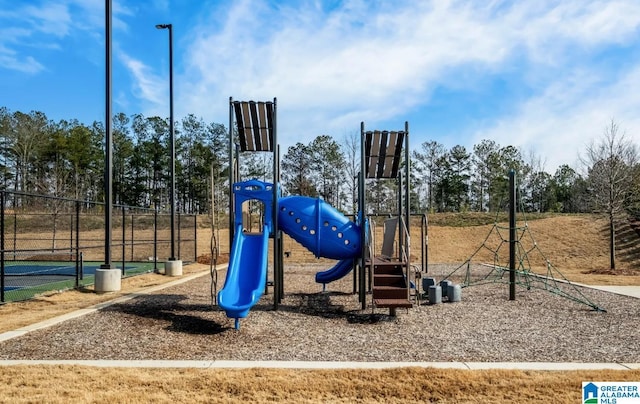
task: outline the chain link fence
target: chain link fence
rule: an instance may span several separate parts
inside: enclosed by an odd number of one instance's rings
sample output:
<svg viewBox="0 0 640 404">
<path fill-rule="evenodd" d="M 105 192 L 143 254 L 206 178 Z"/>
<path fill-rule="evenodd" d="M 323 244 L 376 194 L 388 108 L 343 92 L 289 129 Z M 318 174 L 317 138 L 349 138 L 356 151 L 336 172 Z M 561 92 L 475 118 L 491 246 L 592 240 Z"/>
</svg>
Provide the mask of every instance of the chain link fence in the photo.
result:
<svg viewBox="0 0 640 404">
<path fill-rule="evenodd" d="M 82 287 L 93 284 L 95 271 L 105 260 L 105 241 L 107 237 L 104 214 L 105 206 L 101 203 L 8 191 L 0 191 L 0 288 L 0 302 L 25 300 L 46 292 Z M 111 264 L 122 269 L 123 277 L 154 271 L 159 272 L 163 271 L 163 262 L 169 257 L 171 246 L 171 217 L 167 212 L 141 207 L 114 205 L 111 223 Z M 177 213 L 175 217 L 175 257 L 188 263 L 197 259 L 197 216 Z"/>
</svg>

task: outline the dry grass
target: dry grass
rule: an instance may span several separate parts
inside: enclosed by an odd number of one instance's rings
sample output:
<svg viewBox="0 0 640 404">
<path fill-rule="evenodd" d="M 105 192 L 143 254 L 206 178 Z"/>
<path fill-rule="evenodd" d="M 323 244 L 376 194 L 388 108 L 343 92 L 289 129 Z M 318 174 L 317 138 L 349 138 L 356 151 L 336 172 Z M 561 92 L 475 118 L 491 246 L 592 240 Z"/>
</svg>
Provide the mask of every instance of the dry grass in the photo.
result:
<svg viewBox="0 0 640 404">
<path fill-rule="evenodd" d="M 382 370 L 289 370 L 263 369 L 227 370 L 173 369 L 110 369 L 75 366 L 17 366 L 0 368 L 0 395 L 2 401 L 15 403 L 42 402 L 56 403 L 81 402 L 110 403 L 114 402 L 141 403 L 152 402 L 209 403 L 278 402 L 301 403 L 395 403 L 424 402 L 451 403 L 479 403 L 483 402 L 522 403 L 554 402 L 559 404 L 580 402 L 582 381 L 636 381 L 640 379 L 640 371 L 586 371 L 556 372 L 495 370 L 473 371 L 426 368 L 406 368 Z"/>
<path fill-rule="evenodd" d="M 16 403 L 27 402 L 130 402 L 288 402 L 305 403 L 348 402 L 403 402 L 474 403 L 485 402 L 532 403 L 546 400 L 561 403 L 574 403 L 580 400 L 581 381 L 640 381 L 640 371 L 575 371 L 571 372 L 475 371 L 410 368 L 387 370 L 283 370 L 258 369 L 236 370 L 160 369 L 97 368 L 77 366 L 13 366 L 0 368 L 0 401 Z M 608 259 L 605 222 L 590 216 L 560 216 L 529 222 L 530 227 L 539 247 L 554 265 L 571 280 L 592 284 L 609 284 L 640 285 L 640 277 L 634 255 L 620 256 L 619 266 L 627 275 L 597 275 L 585 273 L 607 267 Z M 40 297 L 31 301 L 0 306 L 0 331 L 5 331 L 108 300 L 120 295 L 174 280 L 157 274 L 147 274 L 123 280 L 122 291 L 116 294 L 95 295 L 92 291 L 72 291 Z M 480 246 L 491 229 L 491 225 L 464 227 L 432 226 L 429 230 L 429 261 L 435 263 L 462 263 Z M 313 262 L 317 260 L 293 241 L 285 238 L 285 251 L 291 251 L 289 262 Z M 203 230 L 198 240 L 198 251 L 209 252 L 210 238 Z M 191 265 L 183 267 L 185 274 L 208 270 L 208 265 Z M 219 238 L 221 252 L 228 251 L 228 234 L 223 230 Z M 480 252 L 475 260 L 492 262 L 493 256 L 487 251 Z M 419 233 L 412 234 L 414 252 L 418 250 Z"/>
</svg>

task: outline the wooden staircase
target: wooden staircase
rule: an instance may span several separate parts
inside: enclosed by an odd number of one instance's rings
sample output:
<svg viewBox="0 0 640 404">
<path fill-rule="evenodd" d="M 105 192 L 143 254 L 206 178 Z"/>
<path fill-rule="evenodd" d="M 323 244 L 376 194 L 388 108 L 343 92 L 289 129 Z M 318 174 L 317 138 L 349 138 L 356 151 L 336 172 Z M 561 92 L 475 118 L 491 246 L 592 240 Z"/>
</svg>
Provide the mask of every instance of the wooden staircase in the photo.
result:
<svg viewBox="0 0 640 404">
<path fill-rule="evenodd" d="M 409 299 L 409 295 L 407 285 L 407 281 L 403 272 L 403 268 L 406 264 L 400 261 L 394 261 L 375 258 L 373 261 L 373 269 L 372 274 L 373 283 L 372 290 L 374 307 L 383 308 L 389 308 L 390 315 L 394 316 L 396 308 L 411 308 L 412 304 Z"/>
</svg>

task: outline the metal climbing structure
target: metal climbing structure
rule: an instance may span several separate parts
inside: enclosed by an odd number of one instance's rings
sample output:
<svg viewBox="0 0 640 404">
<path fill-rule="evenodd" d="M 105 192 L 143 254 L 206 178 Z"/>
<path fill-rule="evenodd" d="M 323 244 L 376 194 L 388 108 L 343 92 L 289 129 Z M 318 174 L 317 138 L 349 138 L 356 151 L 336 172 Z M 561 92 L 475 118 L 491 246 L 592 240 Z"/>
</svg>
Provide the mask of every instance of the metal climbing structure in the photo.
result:
<svg viewBox="0 0 640 404">
<path fill-rule="evenodd" d="M 572 283 L 555 267 L 538 246 L 526 219 L 519 225 L 516 219 L 516 198 L 515 175 L 512 169 L 509 174 L 510 181 L 509 226 L 500 225 L 497 219 L 482 243 L 471 255 L 467 260 L 442 279 L 446 280 L 455 276 L 464 278 L 461 287 L 466 287 L 491 283 L 501 283 L 509 285 L 510 300 L 516 300 L 516 285 L 527 290 L 537 289 L 546 291 L 558 296 L 589 307 L 594 310 L 603 312 L 607 311 L 588 299 L 581 291 L 579 287 Z M 492 262 L 476 262 L 481 252 L 489 252 L 493 258 Z M 508 259 L 505 258 L 504 250 L 508 248 Z M 534 270 L 536 261 L 538 268 L 545 268 Z"/>
</svg>

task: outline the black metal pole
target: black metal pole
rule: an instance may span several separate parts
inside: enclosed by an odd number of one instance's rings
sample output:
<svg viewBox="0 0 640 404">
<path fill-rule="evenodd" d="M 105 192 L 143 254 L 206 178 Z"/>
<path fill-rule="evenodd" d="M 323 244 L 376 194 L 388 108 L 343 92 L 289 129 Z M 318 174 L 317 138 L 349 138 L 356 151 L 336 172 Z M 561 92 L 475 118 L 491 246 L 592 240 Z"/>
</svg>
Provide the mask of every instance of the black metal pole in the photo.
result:
<svg viewBox="0 0 640 404">
<path fill-rule="evenodd" d="M 509 229 L 510 227 L 509 236 L 509 300 L 516 300 L 515 282 L 516 256 L 515 252 L 516 248 L 516 199 L 515 176 L 515 172 L 512 168 L 509 172 Z"/>
<path fill-rule="evenodd" d="M 230 108 L 229 113 L 229 175 L 229 188 L 228 192 L 229 204 L 229 219 L 228 217 L 229 225 L 229 250 L 233 244 L 234 230 L 234 217 L 235 211 L 233 195 L 233 183 L 236 181 L 234 167 L 234 150 L 233 127 L 234 118 L 233 115 L 233 98 L 230 96 L 229 101 Z"/>
<path fill-rule="evenodd" d="M 153 229 L 154 227 L 153 244 L 153 254 L 154 272 L 158 274 L 159 271 L 157 267 L 157 255 L 158 233 L 158 208 L 156 203 L 154 206 L 154 224 Z"/>
<path fill-rule="evenodd" d="M 173 62 L 172 29 L 172 24 L 158 24 L 155 28 L 162 29 L 168 29 L 169 33 L 169 76 L 170 128 L 170 193 L 169 197 L 170 201 L 170 256 L 167 260 L 172 261 L 176 260 L 175 249 L 175 148 L 174 125 L 173 92 Z"/>
<path fill-rule="evenodd" d="M 112 63 L 112 43 L 111 39 L 112 33 L 112 9 L 111 0 L 105 0 L 105 38 L 106 44 L 105 48 L 106 68 L 106 74 L 105 79 L 106 83 L 105 116 L 105 166 L 104 177 L 105 221 L 105 242 L 104 263 L 100 267 L 104 269 L 111 269 L 112 228 L 112 156 L 113 152 L 112 143 L 112 121 L 111 117 L 112 87 L 111 67 Z"/>
<path fill-rule="evenodd" d="M 122 270 L 122 275 L 124 278 L 125 272 L 126 258 L 126 214 L 124 206 L 121 206 L 122 212 L 122 267 L 121 272 Z"/>
<path fill-rule="evenodd" d="M 170 68 L 169 72 L 170 82 L 170 134 L 171 156 L 171 193 L 170 197 L 171 211 L 171 255 L 168 260 L 176 260 L 175 249 L 175 142 L 174 121 L 173 90 L 173 55 L 172 24 L 168 24 L 169 36 L 169 58 Z"/>
<path fill-rule="evenodd" d="M 405 163 L 404 186 L 405 186 L 404 193 L 404 211 L 406 223 L 407 237 L 410 238 L 411 230 L 410 215 L 411 217 L 410 192 L 411 188 L 410 173 L 411 159 L 410 161 L 409 138 L 409 126 L 408 121 L 405 121 L 405 147 L 404 151 L 405 153 L 404 157 Z M 410 266 L 410 244 L 407 238 L 405 242 L 409 256 L 407 258 L 407 266 Z M 409 272 L 407 268 L 407 274 Z"/>
<path fill-rule="evenodd" d="M 4 213 L 5 203 L 5 194 L 4 190 L 0 192 L 0 302 L 5 303 L 5 235 L 5 217 Z"/>
<path fill-rule="evenodd" d="M 360 146 L 361 152 L 361 167 L 359 175 L 359 213 L 361 216 L 360 224 L 361 228 L 361 264 L 359 270 L 359 298 L 362 310 L 366 309 L 366 256 L 368 247 L 365 242 L 367 236 L 365 227 L 366 217 L 366 176 L 365 172 L 366 168 L 365 153 L 365 127 L 364 122 L 361 122 L 361 134 L 360 138 L 361 142 Z M 372 266 L 374 257 L 369 257 L 370 263 Z"/>
<path fill-rule="evenodd" d="M 135 235 L 135 226 L 134 221 L 135 216 L 134 213 L 131 213 L 131 230 L 130 241 L 131 245 L 130 250 L 131 254 L 130 255 L 130 261 L 132 262 L 134 261 L 135 243 L 134 245 Z M 123 265 L 123 269 L 124 271 L 124 267 Z"/>
<path fill-rule="evenodd" d="M 197 262 L 197 256 L 198 258 L 197 249 L 197 215 L 193 214 L 194 220 L 194 235 L 193 239 L 194 245 L 194 262 Z M 213 211 L 212 214 L 213 216 Z"/>
<path fill-rule="evenodd" d="M 177 248 L 178 256 L 181 256 L 181 246 L 182 242 L 181 233 L 181 229 L 182 225 L 181 220 L 181 216 L 178 212 L 177 217 L 177 225 L 178 223 L 177 230 Z"/>
<path fill-rule="evenodd" d="M 81 206 L 80 201 L 76 201 L 75 204 L 75 250 L 76 272 L 76 288 L 80 287 L 79 286 L 79 281 L 83 279 L 83 269 L 81 265 L 79 265 L 80 261 L 79 262 L 80 247 L 79 249 L 80 217 L 80 210 Z M 73 249 L 73 243 L 72 245 L 72 251 Z"/>
</svg>

